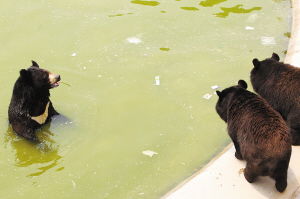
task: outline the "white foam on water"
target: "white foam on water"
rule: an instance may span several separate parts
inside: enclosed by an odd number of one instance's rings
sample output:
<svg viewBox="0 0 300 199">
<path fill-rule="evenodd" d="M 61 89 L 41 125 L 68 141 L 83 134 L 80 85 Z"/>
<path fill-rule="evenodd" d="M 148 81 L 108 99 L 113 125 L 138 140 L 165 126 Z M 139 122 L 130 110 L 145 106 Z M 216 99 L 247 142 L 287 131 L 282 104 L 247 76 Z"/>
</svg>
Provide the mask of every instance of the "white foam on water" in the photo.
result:
<svg viewBox="0 0 300 199">
<path fill-rule="evenodd" d="M 213 85 L 212 87 L 211 85 L 211 89 L 215 90 L 221 87 L 217 85 Z"/>
<path fill-rule="evenodd" d="M 246 25 L 245 30 L 254 30 L 255 28 L 251 26 L 247 26 Z"/>
<path fill-rule="evenodd" d="M 276 44 L 275 38 L 273 37 L 262 36 L 261 39 L 261 44 L 265 46 L 274 45 Z"/>
<path fill-rule="evenodd" d="M 160 76 L 155 76 L 155 81 L 154 85 L 158 86 L 159 84 L 160 86 Z"/>
<path fill-rule="evenodd" d="M 140 38 L 136 37 L 130 37 L 126 39 L 129 43 L 136 44 L 138 44 L 142 42 L 142 40 Z"/>
</svg>

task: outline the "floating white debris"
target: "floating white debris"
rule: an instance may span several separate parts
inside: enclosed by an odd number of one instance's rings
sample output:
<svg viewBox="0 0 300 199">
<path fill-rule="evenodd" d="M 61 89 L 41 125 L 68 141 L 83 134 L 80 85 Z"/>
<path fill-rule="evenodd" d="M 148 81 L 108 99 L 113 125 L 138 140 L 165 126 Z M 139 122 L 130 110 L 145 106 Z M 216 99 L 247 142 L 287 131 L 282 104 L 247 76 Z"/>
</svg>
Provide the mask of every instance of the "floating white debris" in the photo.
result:
<svg viewBox="0 0 300 199">
<path fill-rule="evenodd" d="M 274 37 L 270 37 L 262 36 L 261 39 L 261 44 L 266 46 L 271 45 L 275 45 L 276 43 L 275 38 Z"/>
<path fill-rule="evenodd" d="M 158 86 L 159 84 L 160 86 L 160 76 L 155 76 L 155 81 L 154 85 Z"/>
<path fill-rule="evenodd" d="M 76 184 L 75 181 L 71 180 L 73 188 L 74 190 L 76 188 Z"/>
<path fill-rule="evenodd" d="M 247 26 L 246 25 L 245 30 L 254 30 L 256 28 L 249 26 Z"/>
<path fill-rule="evenodd" d="M 75 53 L 72 53 L 71 56 L 73 56 L 73 57 L 78 55 L 76 54 L 78 53 L 73 52 Z"/>
<path fill-rule="evenodd" d="M 103 76 L 99 74 L 99 75 L 96 76 L 99 78 L 101 78 Z"/>
<path fill-rule="evenodd" d="M 203 98 L 209 100 L 212 96 L 212 95 L 208 93 L 204 95 Z"/>
<path fill-rule="evenodd" d="M 150 150 L 146 150 L 142 152 L 144 155 L 151 157 L 153 157 L 153 156 L 158 154 L 158 153 Z"/>
<path fill-rule="evenodd" d="M 128 40 L 127 41 L 130 43 L 134 44 L 138 44 L 142 42 L 140 38 L 136 37 L 130 37 L 126 39 Z"/>
<path fill-rule="evenodd" d="M 215 90 L 221 87 L 217 85 L 213 85 L 212 87 L 211 85 L 211 89 Z"/>
</svg>

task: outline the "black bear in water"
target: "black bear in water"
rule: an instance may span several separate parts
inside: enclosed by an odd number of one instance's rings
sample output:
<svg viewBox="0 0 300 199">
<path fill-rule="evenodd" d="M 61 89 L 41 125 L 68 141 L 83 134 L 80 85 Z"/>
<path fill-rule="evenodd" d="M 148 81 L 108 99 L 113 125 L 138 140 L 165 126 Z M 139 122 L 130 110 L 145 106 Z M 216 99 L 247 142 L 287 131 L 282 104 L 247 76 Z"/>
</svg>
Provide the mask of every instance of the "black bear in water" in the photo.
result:
<svg viewBox="0 0 300 199">
<path fill-rule="evenodd" d="M 292 145 L 300 145 L 300 69 L 293 66 L 279 61 L 280 60 L 279 56 L 275 53 L 273 53 L 271 58 L 268 58 L 262 61 L 260 61 L 256 58 L 252 60 L 254 67 L 251 72 L 251 82 L 254 89 L 259 95 L 266 99 L 271 106 L 280 113 L 287 123 L 291 130 L 292 138 Z"/>
<path fill-rule="evenodd" d="M 287 172 L 291 154 L 291 136 L 288 127 L 280 114 L 273 109 L 263 98 L 247 90 L 247 83 L 243 80 L 239 80 L 238 85 L 227 88 L 221 92 L 217 91 L 219 98 L 216 106 L 216 110 L 219 115 L 228 125 L 227 129 L 236 149 L 235 157 L 238 159 L 243 159 L 247 162 L 244 174 L 247 181 L 251 183 L 255 181 L 256 177 L 261 176 L 271 176 L 276 182 L 276 188 L 279 192 L 283 192 L 287 185 Z"/>
<path fill-rule="evenodd" d="M 43 125 L 51 120 L 51 117 L 59 114 L 55 110 L 49 98 L 50 96 L 49 89 L 59 86 L 60 76 L 52 73 L 46 70 L 40 68 L 36 62 L 32 61 L 32 66 L 27 69 L 20 70 L 20 75 L 15 83 L 11 100 L 9 107 L 8 114 L 9 118 L 9 122 L 12 126 L 13 130 L 20 136 L 32 141 L 38 141 L 35 131 Z"/>
</svg>

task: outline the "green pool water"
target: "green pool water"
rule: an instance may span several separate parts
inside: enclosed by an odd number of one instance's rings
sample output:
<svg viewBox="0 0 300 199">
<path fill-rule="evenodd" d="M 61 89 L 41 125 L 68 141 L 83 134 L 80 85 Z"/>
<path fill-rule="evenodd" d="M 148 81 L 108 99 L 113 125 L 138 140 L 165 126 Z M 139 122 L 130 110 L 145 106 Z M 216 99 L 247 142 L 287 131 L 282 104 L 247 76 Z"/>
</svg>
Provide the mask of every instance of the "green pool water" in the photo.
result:
<svg viewBox="0 0 300 199">
<path fill-rule="evenodd" d="M 275 51 L 283 57 L 287 47 L 289 33 L 290 1 L 278 0 L 205 0 L 201 1 L 173 0 L 142 1 L 136 0 L 72 0 L 36 0 L 20 1 L 1 1 L 0 14 L 0 152 L 0 199 L 51 199 L 55 198 L 64 199 L 157 199 L 203 166 L 229 142 L 225 125 L 216 114 L 214 108 L 217 98 L 210 86 L 217 85 L 223 88 L 233 84 L 239 79 L 249 80 L 249 72 L 252 67 L 251 61 L 254 57 L 265 58 Z M 14 83 L 20 69 L 30 66 L 31 59 L 37 61 L 40 66 L 60 74 L 65 84 L 51 91 L 51 99 L 57 111 L 68 117 L 69 121 L 56 120 L 38 133 L 42 143 L 35 145 L 15 136 L 8 124 L 7 111 Z M 156 153 L 151 157 L 142 153 L 147 151 Z M 202 97 L 207 94 L 213 94 L 209 100 Z"/>
</svg>

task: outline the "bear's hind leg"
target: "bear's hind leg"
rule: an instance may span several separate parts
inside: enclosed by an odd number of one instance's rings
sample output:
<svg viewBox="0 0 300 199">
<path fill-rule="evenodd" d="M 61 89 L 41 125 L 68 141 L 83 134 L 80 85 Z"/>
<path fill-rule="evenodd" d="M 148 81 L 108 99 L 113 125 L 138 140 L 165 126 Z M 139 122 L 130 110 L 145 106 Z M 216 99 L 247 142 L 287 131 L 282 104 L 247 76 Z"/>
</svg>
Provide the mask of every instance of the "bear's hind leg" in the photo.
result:
<svg viewBox="0 0 300 199">
<path fill-rule="evenodd" d="M 14 123 L 11 124 L 13 129 L 16 134 L 22 137 L 23 137 L 28 140 L 34 142 L 38 142 L 38 139 L 33 129 L 31 128 L 26 127 L 25 125 L 19 124 L 12 124 Z"/>
<path fill-rule="evenodd" d="M 282 160 L 278 162 L 275 170 L 272 176 L 275 179 L 276 183 L 275 185 L 276 189 L 280 192 L 282 192 L 286 189 L 287 185 L 287 173 L 289 162 L 289 158 L 286 160 Z"/>
</svg>

